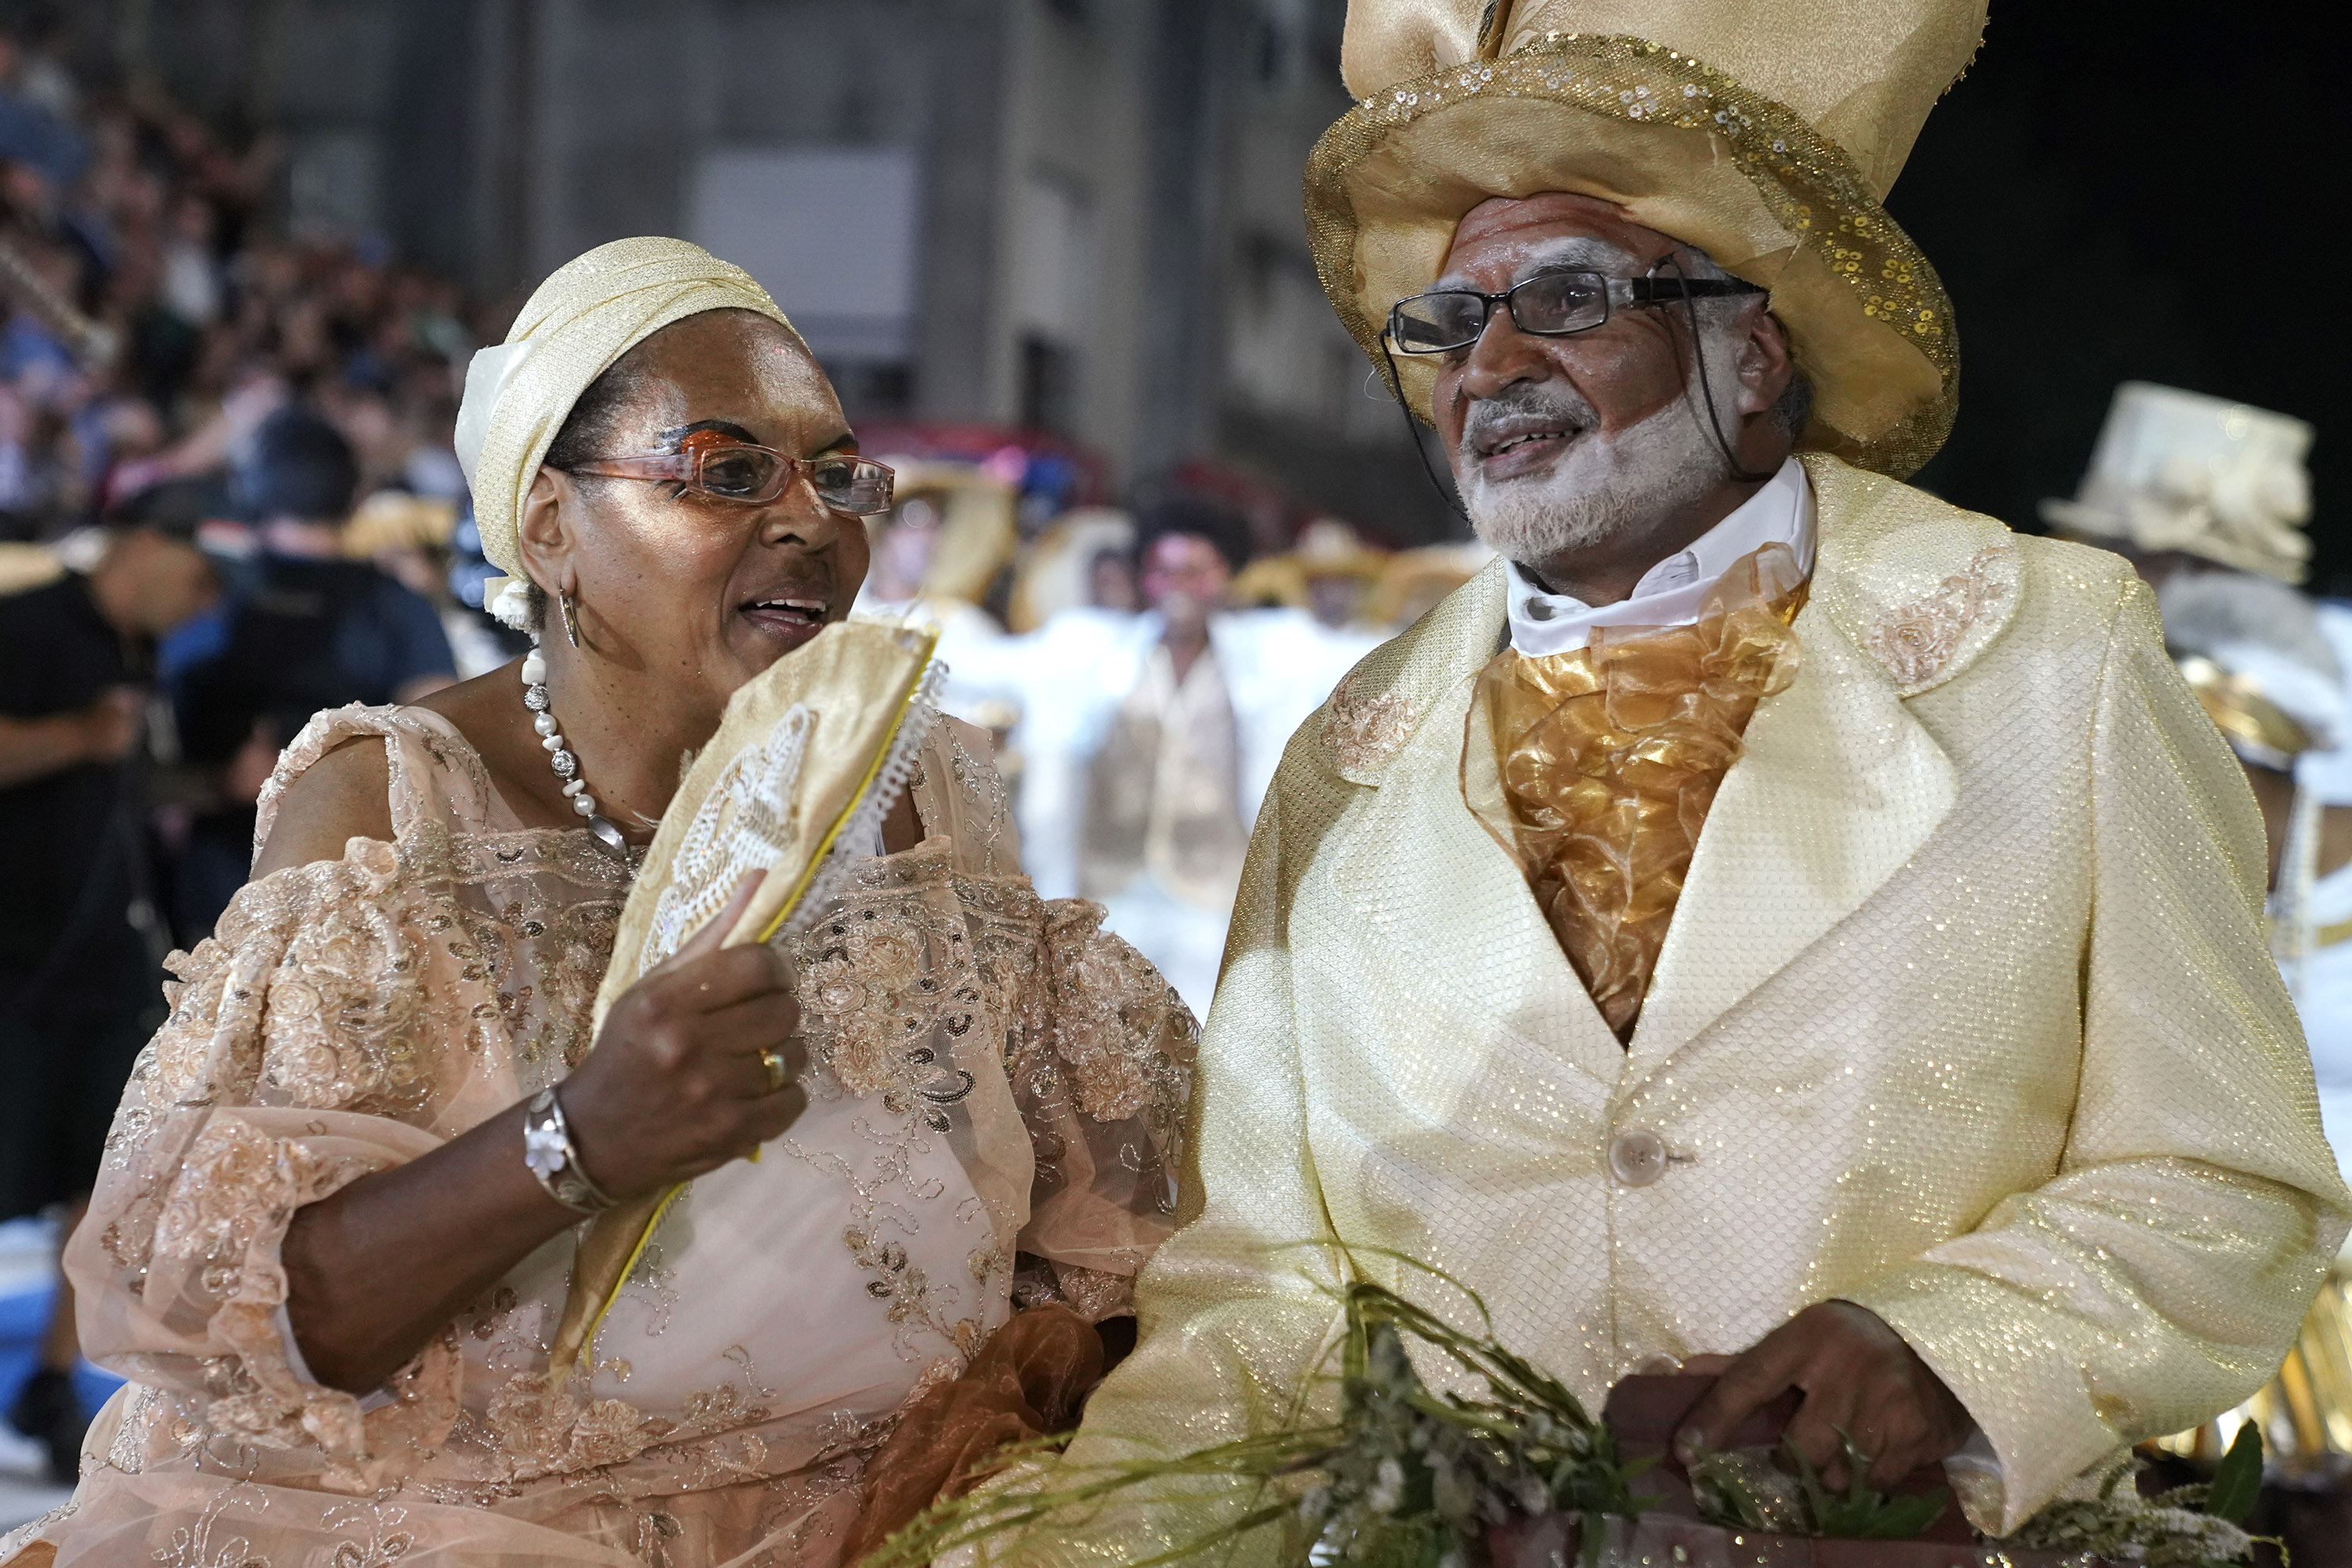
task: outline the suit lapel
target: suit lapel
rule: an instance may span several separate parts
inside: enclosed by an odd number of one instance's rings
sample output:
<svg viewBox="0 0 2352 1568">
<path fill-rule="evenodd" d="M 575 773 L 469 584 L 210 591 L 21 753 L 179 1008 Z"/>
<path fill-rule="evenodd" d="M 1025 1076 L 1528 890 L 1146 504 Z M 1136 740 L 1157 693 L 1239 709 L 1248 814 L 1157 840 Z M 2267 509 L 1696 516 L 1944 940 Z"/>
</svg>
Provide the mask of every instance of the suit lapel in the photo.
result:
<svg viewBox="0 0 2352 1568">
<path fill-rule="evenodd" d="M 1559 948 L 1514 859 L 1489 836 L 1464 801 L 1462 759 L 1475 678 L 1503 640 L 1504 572 L 1496 562 L 1404 634 L 1368 654 L 1328 703 L 1318 729 L 1341 777 L 1381 792 L 1332 857 L 1331 882 L 1362 918 L 1367 950 L 1398 988 L 1403 1005 L 1521 1037 L 1623 1093 L 1865 903 L 1933 835 L 1957 797 L 1955 767 L 1906 702 L 1963 674 L 2014 616 L 2020 579 L 2004 526 L 1830 457 L 1805 456 L 1821 533 L 1810 603 L 1796 623 L 1802 665 L 1792 687 L 1760 702 L 1706 822 L 1633 1042 L 1621 1048 Z M 1477 973 L 1433 973 L 1422 933 L 1467 925 L 1483 957 Z"/>
<path fill-rule="evenodd" d="M 2000 634 L 2015 612 L 2018 577 L 2006 528 L 1894 482 L 1809 455 L 1820 524 L 1820 552 L 1809 605 L 1795 624 L 1802 663 L 1794 685 L 1760 703 L 1705 824 L 1629 1053 L 1628 1089 L 1852 914 L 1914 856 L 1948 814 L 1958 793 L 1955 767 L 1905 701 L 1958 677 Z"/>
<path fill-rule="evenodd" d="M 1593 1077 L 1604 1091 L 1622 1071 L 1624 1054 L 1561 951 L 1516 863 L 1472 814 L 1462 795 L 1462 760 L 1476 678 L 1502 639 L 1505 609 L 1498 564 L 1450 597 L 1411 631 L 1370 654 L 1332 698 L 1323 734 L 1388 734 L 1387 745 L 1333 744 L 1341 776 L 1378 787 L 1331 858 L 1331 885 L 1360 919 L 1368 963 L 1405 1011 L 1441 1027 L 1450 1025 L 1472 1038 L 1497 1031 Z M 1437 929 L 1459 933 L 1481 961 L 1468 969 L 1429 963 L 1427 933 Z M 1465 1052 L 1462 1067 L 1475 1074 L 1479 1063 Z"/>
<path fill-rule="evenodd" d="M 1630 1049 L 1629 1085 L 1692 1038 L 1859 907 L 1909 858 L 1940 823 L 1956 795 L 1953 766 L 1924 727 L 1906 711 L 1890 679 L 1837 632 L 1819 607 L 1810 607 L 1797 621 L 1802 666 L 1794 685 L 1760 703 L 1746 732 L 1744 753 L 1729 771 L 1707 816 Z"/>
</svg>

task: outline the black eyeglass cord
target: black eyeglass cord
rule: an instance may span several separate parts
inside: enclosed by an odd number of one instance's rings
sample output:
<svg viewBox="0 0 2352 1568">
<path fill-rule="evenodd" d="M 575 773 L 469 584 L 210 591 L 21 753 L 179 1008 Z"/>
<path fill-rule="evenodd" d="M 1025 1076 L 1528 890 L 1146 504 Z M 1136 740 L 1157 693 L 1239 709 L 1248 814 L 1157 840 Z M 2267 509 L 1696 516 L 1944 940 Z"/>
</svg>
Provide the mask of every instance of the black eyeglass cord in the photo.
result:
<svg viewBox="0 0 2352 1568">
<path fill-rule="evenodd" d="M 1707 375 L 1703 340 L 1688 279 L 1678 261 L 1670 253 L 1651 266 L 1653 276 L 1660 267 L 1672 267 L 1678 282 L 1682 284 L 1681 295 L 1691 334 L 1695 373 L 1706 407 L 1709 431 L 1722 453 L 1730 475 L 1740 482 L 1759 482 L 1772 478 L 1771 472 L 1750 472 L 1740 463 L 1725 434 Z"/>
<path fill-rule="evenodd" d="M 1392 395 L 1406 422 L 1408 437 L 1429 483 L 1447 510 L 1465 525 L 1475 529 L 1455 492 L 1441 481 L 1428 456 L 1419 425 L 1402 390 L 1401 380 L 1388 333 L 1384 331 L 1380 339 Z"/>
</svg>

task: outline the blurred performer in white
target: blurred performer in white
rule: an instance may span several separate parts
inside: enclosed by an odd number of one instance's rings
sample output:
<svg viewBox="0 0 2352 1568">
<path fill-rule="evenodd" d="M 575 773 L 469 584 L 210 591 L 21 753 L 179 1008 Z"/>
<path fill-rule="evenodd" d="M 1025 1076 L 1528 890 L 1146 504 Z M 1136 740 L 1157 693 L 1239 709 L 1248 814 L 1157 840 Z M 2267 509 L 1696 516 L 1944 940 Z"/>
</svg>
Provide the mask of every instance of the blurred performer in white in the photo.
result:
<svg viewBox="0 0 2352 1568">
<path fill-rule="evenodd" d="M 2168 647 L 2198 700 L 2236 753 L 2262 815 L 2268 851 L 2270 944 L 2294 998 L 2314 1059 L 2323 1125 L 2341 1162 L 2352 1145 L 2352 722 L 2345 685 L 2349 649 L 2328 632 L 2352 633 L 2352 613 L 2315 605 L 2294 587 L 2307 573 L 2310 494 L 2304 461 L 2313 433 L 2301 420 L 2179 389 L 2133 382 L 2119 388 L 2076 500 L 2045 502 L 2042 513 L 2059 531 L 2122 552 L 2157 590 Z M 2328 1566 L 2347 1560 L 2344 1474 L 2352 1460 L 2352 1268 L 2339 1257 L 2279 1375 L 2241 1407 L 2162 1446 L 2192 1458 L 2215 1458 L 2242 1419 L 2256 1422 L 2293 1500 L 2279 1520 L 2297 1562 Z"/>
<path fill-rule="evenodd" d="M 1034 633 L 1063 610 L 1085 606 L 1131 613 L 1140 607 L 1135 582 L 1136 524 L 1125 511 L 1106 507 L 1081 507 L 1064 513 L 1040 533 L 1023 553 L 1008 601 L 1007 626 L 1015 634 Z"/>
<path fill-rule="evenodd" d="M 2295 996 L 2314 1057 L 2327 1132 L 2339 1153 L 2352 1146 L 2352 752 L 2344 723 L 2346 653 L 2352 652 L 2352 612 L 2314 605 L 2295 589 L 2308 572 L 2311 494 L 2305 461 L 2314 431 L 2289 416 L 2168 386 L 2126 382 L 2117 391 L 2076 499 L 2044 502 L 2042 514 L 2062 533 L 2118 551 L 2158 593 L 2168 641 L 2192 686 L 2241 758 L 2263 815 L 2272 857 L 2273 946 Z"/>
<path fill-rule="evenodd" d="M 1367 548 L 1352 527 L 1339 519 L 1318 518 L 1301 528 L 1290 552 L 1254 560 L 1236 576 L 1227 597 L 1236 606 L 1291 607 L 1304 610 L 1327 628 L 1370 628 L 1367 612 L 1390 560 L 1387 552 Z"/>
<path fill-rule="evenodd" d="M 1140 614 L 1087 605 L 1061 610 L 1034 633 L 970 658 L 960 677 L 1017 705 L 1022 717 L 1012 739 L 1022 766 L 1018 816 L 1026 868 L 1039 886 L 1097 900 L 1109 911 L 1106 924 L 1144 952 L 1196 1010 L 1209 1005 L 1250 831 L 1285 743 L 1379 637 L 1324 626 L 1302 608 L 1226 611 L 1225 594 L 1249 547 L 1243 521 L 1220 505 L 1190 498 L 1168 501 L 1142 514 L 1137 554 Z"/>
<path fill-rule="evenodd" d="M 982 606 L 998 575 L 1012 561 L 1016 548 L 1015 496 L 1009 486 L 971 465 L 892 458 L 900 500 L 891 513 L 868 521 L 873 565 L 856 603 L 857 612 L 901 618 L 935 626 L 940 634 L 939 656 L 950 670 L 940 706 L 951 716 L 995 731 L 1003 726 L 987 694 L 964 676 L 968 668 L 987 666 L 989 651 L 1005 637 L 1003 626 Z"/>
</svg>

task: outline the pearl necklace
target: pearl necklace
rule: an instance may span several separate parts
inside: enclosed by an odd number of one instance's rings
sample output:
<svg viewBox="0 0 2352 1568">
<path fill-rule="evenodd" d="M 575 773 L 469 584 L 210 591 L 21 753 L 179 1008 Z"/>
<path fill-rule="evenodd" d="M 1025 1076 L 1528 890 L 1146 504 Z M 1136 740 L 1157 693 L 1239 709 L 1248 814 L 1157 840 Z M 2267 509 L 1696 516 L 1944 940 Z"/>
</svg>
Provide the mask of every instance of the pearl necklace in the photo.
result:
<svg viewBox="0 0 2352 1568">
<path fill-rule="evenodd" d="M 535 647 L 524 658 L 521 668 L 525 707 L 531 711 L 533 727 L 551 756 L 551 770 L 563 782 L 562 790 L 576 814 L 586 819 L 586 828 L 607 851 L 625 858 L 627 851 L 626 840 L 617 826 L 598 812 L 598 803 L 587 787 L 576 754 L 570 749 L 551 710 L 551 699 L 545 684 L 548 671 L 541 651 Z"/>
</svg>

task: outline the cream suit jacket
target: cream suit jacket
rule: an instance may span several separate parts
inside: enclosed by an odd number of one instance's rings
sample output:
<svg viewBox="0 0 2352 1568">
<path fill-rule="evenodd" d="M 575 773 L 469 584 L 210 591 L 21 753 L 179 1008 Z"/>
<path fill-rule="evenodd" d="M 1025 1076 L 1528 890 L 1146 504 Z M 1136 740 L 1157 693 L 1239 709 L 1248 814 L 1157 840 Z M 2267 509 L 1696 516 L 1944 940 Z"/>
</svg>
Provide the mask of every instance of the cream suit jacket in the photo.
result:
<svg viewBox="0 0 2352 1568">
<path fill-rule="evenodd" d="M 2010 531 L 1898 483 L 1811 457 L 1821 543 L 1793 685 L 1761 703 L 1711 811 L 1630 1049 L 1605 1027 L 1511 860 L 1465 805 L 1464 747 L 1490 745 L 1472 679 L 1506 640 L 1502 573 L 1494 566 L 1364 661 L 1291 743 L 1258 825 L 1202 1052 L 1184 1226 L 1141 1278 L 1141 1347 L 1095 1394 L 1071 1461 L 1188 1450 L 1283 1420 L 1336 1320 L 1318 1237 L 1394 1249 L 1451 1272 L 1484 1295 L 1501 1341 L 1549 1366 L 1595 1409 L 1612 1382 L 1654 1357 L 1740 1352 L 1807 1304 L 1845 1298 L 1891 1322 L 1967 1405 L 2000 1459 L 1962 1498 L 1979 1526 L 2005 1532 L 2125 1443 L 2188 1427 L 2244 1398 L 2275 1371 L 2346 1228 L 2348 1198 L 2319 1130 L 2310 1060 L 2259 928 L 2265 850 L 2250 790 L 2164 652 L 2150 595 L 2116 556 Z M 1047 1556 L 1138 1558 L 1210 1522 L 1216 1506 L 1161 1500 L 1042 1548 Z M 1361 1270 L 1469 1323 L 1450 1290 L 1367 1252 Z"/>
</svg>

